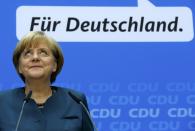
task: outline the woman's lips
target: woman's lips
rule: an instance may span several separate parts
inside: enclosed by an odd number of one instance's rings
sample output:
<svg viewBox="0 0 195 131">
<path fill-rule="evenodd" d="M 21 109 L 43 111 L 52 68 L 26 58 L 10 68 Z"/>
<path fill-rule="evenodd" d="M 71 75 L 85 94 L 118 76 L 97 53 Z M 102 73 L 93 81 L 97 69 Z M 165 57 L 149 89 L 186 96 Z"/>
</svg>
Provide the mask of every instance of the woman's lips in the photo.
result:
<svg viewBox="0 0 195 131">
<path fill-rule="evenodd" d="M 42 68 L 42 66 L 30 66 L 30 68 Z"/>
</svg>

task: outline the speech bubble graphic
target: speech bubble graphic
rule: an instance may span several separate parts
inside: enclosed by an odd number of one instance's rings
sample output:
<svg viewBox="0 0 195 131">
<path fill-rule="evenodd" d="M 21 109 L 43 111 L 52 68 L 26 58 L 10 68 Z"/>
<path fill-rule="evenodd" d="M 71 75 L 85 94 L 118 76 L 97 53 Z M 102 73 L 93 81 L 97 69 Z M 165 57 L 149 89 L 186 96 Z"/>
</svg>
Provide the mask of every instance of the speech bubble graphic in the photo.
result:
<svg viewBox="0 0 195 131">
<path fill-rule="evenodd" d="M 186 7 L 156 7 L 151 3 L 147 0 L 138 0 L 138 7 L 113 7 L 69 6 L 22 6 L 18 7 L 16 14 L 16 30 L 17 38 L 20 39 L 27 33 L 30 31 L 45 31 L 49 35 L 53 37 L 56 41 L 61 42 L 186 42 L 191 41 L 194 37 L 192 12 L 190 8 Z"/>
<path fill-rule="evenodd" d="M 138 7 L 145 8 L 155 8 L 155 7 L 150 1 L 146 0 L 138 0 Z"/>
</svg>

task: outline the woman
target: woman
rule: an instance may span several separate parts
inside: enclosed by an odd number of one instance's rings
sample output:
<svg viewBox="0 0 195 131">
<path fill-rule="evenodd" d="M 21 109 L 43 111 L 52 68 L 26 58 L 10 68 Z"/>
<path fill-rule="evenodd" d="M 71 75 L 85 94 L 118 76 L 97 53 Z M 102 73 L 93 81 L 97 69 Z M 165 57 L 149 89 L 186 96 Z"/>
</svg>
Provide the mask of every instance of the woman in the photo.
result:
<svg viewBox="0 0 195 131">
<path fill-rule="evenodd" d="M 17 45 L 15 50 L 13 54 L 13 62 L 16 69 L 19 75 L 25 84 L 25 87 L 15 89 L 3 92 L 1 92 L 0 97 L 0 131 L 10 131 L 14 130 L 23 131 L 92 131 L 89 120 L 86 114 L 83 109 L 69 94 L 70 92 L 80 99 L 87 106 L 86 98 L 83 94 L 69 89 L 51 86 L 51 84 L 55 81 L 56 77 L 62 69 L 64 59 L 61 51 L 56 42 L 51 38 L 47 36 L 42 32 L 31 32 L 25 36 L 21 40 Z M 26 98 L 28 94 L 30 98 Z M 27 100 L 27 104 L 24 104 L 26 101 Z M 22 112 L 20 117 L 19 113 Z"/>
</svg>

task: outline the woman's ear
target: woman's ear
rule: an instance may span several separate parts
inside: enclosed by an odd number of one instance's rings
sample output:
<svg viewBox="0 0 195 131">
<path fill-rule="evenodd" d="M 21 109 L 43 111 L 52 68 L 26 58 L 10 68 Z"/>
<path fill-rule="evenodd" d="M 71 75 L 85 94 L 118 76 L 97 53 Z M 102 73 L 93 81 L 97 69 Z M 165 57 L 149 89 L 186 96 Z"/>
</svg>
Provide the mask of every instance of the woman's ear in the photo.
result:
<svg viewBox="0 0 195 131">
<path fill-rule="evenodd" d="M 57 68 L 57 62 L 54 63 L 53 72 L 56 72 Z"/>
<path fill-rule="evenodd" d="M 18 70 L 21 75 L 22 73 L 22 71 L 20 65 L 18 65 Z"/>
</svg>

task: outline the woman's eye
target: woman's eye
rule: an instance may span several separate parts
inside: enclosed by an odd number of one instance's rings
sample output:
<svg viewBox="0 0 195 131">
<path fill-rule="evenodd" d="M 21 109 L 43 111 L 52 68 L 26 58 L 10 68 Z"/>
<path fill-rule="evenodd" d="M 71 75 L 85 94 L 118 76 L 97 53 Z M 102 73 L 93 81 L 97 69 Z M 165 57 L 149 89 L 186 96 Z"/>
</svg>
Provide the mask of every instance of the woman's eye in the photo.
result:
<svg viewBox="0 0 195 131">
<path fill-rule="evenodd" d="M 24 54 L 24 56 L 30 56 L 31 54 L 31 52 L 30 51 L 26 51 Z"/>
<path fill-rule="evenodd" d="M 40 53 L 42 55 L 46 55 L 44 56 L 48 55 L 47 51 L 43 50 L 41 50 Z"/>
</svg>

